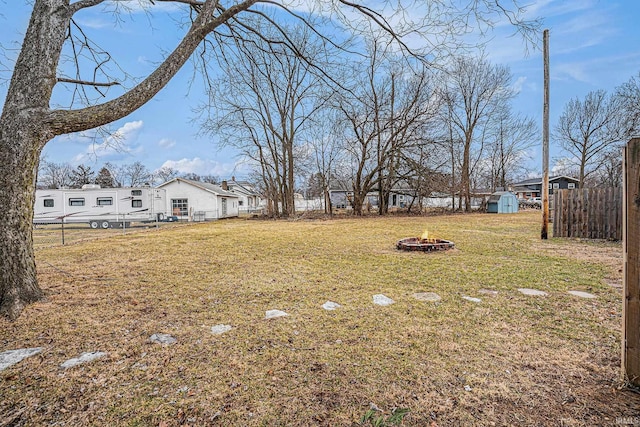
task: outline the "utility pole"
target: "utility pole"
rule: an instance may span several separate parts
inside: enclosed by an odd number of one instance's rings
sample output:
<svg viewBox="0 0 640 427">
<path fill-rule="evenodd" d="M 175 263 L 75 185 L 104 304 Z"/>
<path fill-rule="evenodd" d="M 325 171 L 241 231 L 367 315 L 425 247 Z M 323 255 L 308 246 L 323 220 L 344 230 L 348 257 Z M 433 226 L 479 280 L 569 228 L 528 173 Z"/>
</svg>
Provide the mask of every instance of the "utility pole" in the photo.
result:
<svg viewBox="0 0 640 427">
<path fill-rule="evenodd" d="M 543 30 L 543 50 L 544 72 L 544 91 L 543 114 L 543 155 L 542 153 L 543 169 L 542 188 L 541 192 L 542 202 L 542 220 L 541 239 L 545 240 L 548 238 L 549 194 L 549 105 L 549 29 Z"/>
</svg>

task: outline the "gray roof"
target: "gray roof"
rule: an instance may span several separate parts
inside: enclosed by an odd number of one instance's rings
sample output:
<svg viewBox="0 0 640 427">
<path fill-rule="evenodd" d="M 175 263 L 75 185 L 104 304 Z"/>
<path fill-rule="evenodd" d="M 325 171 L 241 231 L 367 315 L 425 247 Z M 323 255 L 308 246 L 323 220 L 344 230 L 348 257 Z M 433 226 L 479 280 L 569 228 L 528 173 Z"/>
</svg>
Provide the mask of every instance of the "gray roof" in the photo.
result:
<svg viewBox="0 0 640 427">
<path fill-rule="evenodd" d="M 175 178 L 158 186 L 160 188 L 169 184 L 175 181 L 180 182 L 180 181 L 202 189 L 206 191 L 214 193 L 214 194 L 226 197 L 233 197 L 237 199 L 238 195 L 229 191 L 223 190 L 219 185 L 197 181 L 187 179 L 183 178 Z"/>
<path fill-rule="evenodd" d="M 542 184 L 542 177 L 538 177 L 540 178 L 533 178 L 512 184 L 515 188 L 516 187 L 531 185 Z M 569 181 L 577 182 L 580 180 L 575 178 L 567 176 L 559 175 L 561 176 L 554 176 L 549 178 L 549 182 L 550 182 L 564 178 Z"/>
</svg>

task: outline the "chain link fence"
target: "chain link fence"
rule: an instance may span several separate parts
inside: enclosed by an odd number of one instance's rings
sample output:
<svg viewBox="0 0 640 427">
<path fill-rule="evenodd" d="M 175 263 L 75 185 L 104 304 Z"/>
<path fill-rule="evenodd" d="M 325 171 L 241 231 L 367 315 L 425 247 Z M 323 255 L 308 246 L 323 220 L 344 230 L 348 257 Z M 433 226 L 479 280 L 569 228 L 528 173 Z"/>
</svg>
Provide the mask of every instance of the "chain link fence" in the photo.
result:
<svg viewBox="0 0 640 427">
<path fill-rule="evenodd" d="M 126 223 L 113 223 L 109 228 L 92 228 L 90 224 L 78 223 L 68 224 L 64 223 L 50 224 L 42 224 L 34 225 L 33 234 L 33 242 L 35 250 L 51 247 L 68 245 L 83 241 L 105 238 L 133 233 L 137 233 L 151 229 L 163 229 L 169 227 L 176 227 L 186 225 L 190 223 L 179 221 L 177 222 Z"/>
</svg>

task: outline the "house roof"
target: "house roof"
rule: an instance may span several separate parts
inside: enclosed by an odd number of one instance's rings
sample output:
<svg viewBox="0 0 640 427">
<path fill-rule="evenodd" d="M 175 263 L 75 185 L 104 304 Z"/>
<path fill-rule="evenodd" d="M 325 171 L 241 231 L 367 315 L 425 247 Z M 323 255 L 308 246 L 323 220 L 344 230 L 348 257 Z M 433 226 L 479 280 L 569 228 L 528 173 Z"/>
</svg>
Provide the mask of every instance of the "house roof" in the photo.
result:
<svg viewBox="0 0 640 427">
<path fill-rule="evenodd" d="M 512 184 L 513 187 L 523 187 L 529 185 L 533 185 L 542 184 L 542 177 L 537 178 L 533 178 L 529 179 L 516 183 Z M 560 175 L 558 176 L 554 176 L 549 178 L 549 182 L 559 180 L 563 178 L 569 181 L 578 182 L 580 180 L 569 176 Z"/>
<path fill-rule="evenodd" d="M 173 182 L 182 182 L 193 186 L 208 192 L 213 193 L 220 196 L 238 198 L 238 195 L 229 191 L 224 191 L 219 185 L 213 184 L 197 181 L 181 178 L 175 178 L 171 180 L 159 185 L 158 188 L 161 188 Z"/>
<path fill-rule="evenodd" d="M 259 193 L 252 189 L 252 185 L 246 181 L 238 181 L 232 180 L 227 183 L 230 191 L 240 193 L 244 195 L 253 196 L 260 196 Z"/>
</svg>

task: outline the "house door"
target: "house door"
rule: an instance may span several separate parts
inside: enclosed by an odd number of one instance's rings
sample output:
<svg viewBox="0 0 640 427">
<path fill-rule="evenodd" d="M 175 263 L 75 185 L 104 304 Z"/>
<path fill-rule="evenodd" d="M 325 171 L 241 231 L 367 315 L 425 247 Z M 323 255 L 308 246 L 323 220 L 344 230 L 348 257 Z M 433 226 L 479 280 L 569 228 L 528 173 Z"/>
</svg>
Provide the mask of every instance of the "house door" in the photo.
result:
<svg viewBox="0 0 640 427">
<path fill-rule="evenodd" d="M 221 201 L 221 207 L 222 217 L 226 217 L 227 215 L 227 200 L 226 198 L 222 198 Z"/>
<path fill-rule="evenodd" d="M 397 196 L 398 195 L 394 194 L 392 196 L 392 201 L 391 206 L 397 206 Z"/>
</svg>

